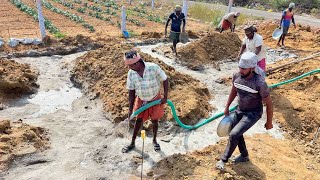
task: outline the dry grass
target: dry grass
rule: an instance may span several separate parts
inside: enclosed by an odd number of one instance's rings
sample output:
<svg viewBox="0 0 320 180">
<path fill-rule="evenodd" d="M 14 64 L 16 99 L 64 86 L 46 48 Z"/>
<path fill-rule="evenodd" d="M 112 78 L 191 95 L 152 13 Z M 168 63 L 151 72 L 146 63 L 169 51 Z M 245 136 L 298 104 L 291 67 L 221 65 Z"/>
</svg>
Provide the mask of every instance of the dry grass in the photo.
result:
<svg viewBox="0 0 320 180">
<path fill-rule="evenodd" d="M 217 26 L 219 23 L 221 19 L 224 16 L 225 12 L 219 9 L 211 9 L 208 7 L 202 4 L 195 4 L 189 8 L 189 12 L 192 18 L 199 19 L 199 20 L 212 23 L 213 26 Z"/>
</svg>

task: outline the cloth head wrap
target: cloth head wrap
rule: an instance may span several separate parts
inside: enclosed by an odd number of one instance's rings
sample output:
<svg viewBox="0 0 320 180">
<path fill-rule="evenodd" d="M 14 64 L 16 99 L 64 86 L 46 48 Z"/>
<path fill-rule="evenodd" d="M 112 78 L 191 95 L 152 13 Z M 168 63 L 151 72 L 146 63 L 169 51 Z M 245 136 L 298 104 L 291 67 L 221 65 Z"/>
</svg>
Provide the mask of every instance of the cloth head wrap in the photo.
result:
<svg viewBox="0 0 320 180">
<path fill-rule="evenodd" d="M 253 32 L 251 33 L 256 32 L 256 28 L 251 25 L 246 26 L 244 28 L 245 32 Z"/>
<path fill-rule="evenodd" d="M 141 58 L 139 54 L 140 53 L 136 53 L 135 55 L 134 53 L 132 58 L 126 58 L 125 54 L 124 57 L 124 61 L 126 65 L 130 65 L 135 63 L 139 61 Z"/>
<path fill-rule="evenodd" d="M 181 11 L 182 9 L 183 8 L 179 5 L 176 5 L 175 7 L 175 11 Z"/>
<path fill-rule="evenodd" d="M 293 9 L 294 7 L 295 9 L 295 3 L 291 2 L 289 5 L 289 8 Z"/>
<path fill-rule="evenodd" d="M 246 52 L 242 54 L 239 62 L 239 67 L 242 68 L 246 69 L 249 68 L 254 68 L 255 73 L 256 73 L 264 77 L 265 74 L 263 70 L 257 65 L 258 61 L 258 57 L 255 53 L 248 51 L 246 51 Z"/>
</svg>

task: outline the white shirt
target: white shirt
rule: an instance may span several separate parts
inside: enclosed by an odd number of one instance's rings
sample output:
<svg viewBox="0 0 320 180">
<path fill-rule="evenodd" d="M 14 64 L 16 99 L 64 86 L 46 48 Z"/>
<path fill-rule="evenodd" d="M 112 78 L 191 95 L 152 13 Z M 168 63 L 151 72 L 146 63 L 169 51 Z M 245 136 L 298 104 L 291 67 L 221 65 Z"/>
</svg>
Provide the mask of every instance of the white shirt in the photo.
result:
<svg viewBox="0 0 320 180">
<path fill-rule="evenodd" d="M 164 71 L 157 64 L 148 62 L 144 62 L 145 64 L 145 68 L 143 74 L 143 78 L 135 71 L 130 69 L 128 73 L 127 82 L 127 89 L 131 90 L 135 90 L 136 95 L 142 100 L 145 101 L 150 101 L 159 93 L 161 86 L 162 82 L 166 80 L 168 78 L 167 77 Z"/>
<path fill-rule="evenodd" d="M 258 56 L 258 61 L 263 60 L 261 59 L 266 58 L 266 52 L 265 48 L 263 44 L 263 40 L 262 36 L 256 33 L 254 33 L 253 39 L 250 40 L 246 35 L 245 38 L 243 40 L 242 44 L 245 45 L 246 45 L 246 51 L 249 51 L 255 53 L 256 49 L 256 47 L 262 46 L 261 50 L 257 56 Z"/>
</svg>

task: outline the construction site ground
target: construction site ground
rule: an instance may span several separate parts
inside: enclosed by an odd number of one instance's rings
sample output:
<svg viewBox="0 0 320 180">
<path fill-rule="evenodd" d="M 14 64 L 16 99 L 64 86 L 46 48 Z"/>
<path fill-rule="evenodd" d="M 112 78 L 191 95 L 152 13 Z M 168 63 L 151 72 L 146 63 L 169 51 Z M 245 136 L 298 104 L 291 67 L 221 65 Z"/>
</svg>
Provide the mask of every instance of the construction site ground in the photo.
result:
<svg viewBox="0 0 320 180">
<path fill-rule="evenodd" d="M 70 11 L 80 16 L 93 25 L 97 31 L 92 33 L 62 15 L 43 8 L 44 12 L 57 27 L 69 37 L 57 40 L 52 33 L 47 42 L 40 46 L 30 46 L 20 45 L 16 48 L 1 47 L 0 75 L 0 179 L 140 179 L 141 167 L 143 161 L 142 179 L 320 179 L 320 74 L 316 73 L 294 82 L 271 89 L 271 95 L 274 107 L 274 129 L 268 131 L 264 129 L 265 114 L 245 136 L 250 158 L 249 162 L 237 164 L 227 163 L 225 171 L 215 170 L 215 164 L 224 150 L 228 139 L 218 137 L 215 131 L 221 118 L 195 130 L 184 130 L 174 121 L 171 111 L 168 106 L 164 117 L 160 122 L 158 139 L 162 150 L 155 153 L 152 144 L 152 123 L 145 123 L 143 128 L 147 130 L 147 138 L 144 145 L 144 155 L 142 159 L 142 139 L 138 137 L 135 150 L 126 154 L 121 153 L 121 148 L 129 143 L 133 129 L 121 128 L 119 123 L 127 117 L 128 107 L 128 93 L 125 87 L 128 69 L 123 62 L 123 53 L 133 48 L 137 49 L 145 61 L 158 63 L 169 77 L 169 98 L 176 107 L 178 116 L 183 123 L 192 125 L 223 110 L 231 88 L 231 78 L 233 73 L 237 72 L 237 56 L 244 34 L 243 27 L 248 24 L 256 26 L 267 48 L 267 65 L 268 73 L 266 80 L 269 85 L 291 79 L 320 67 L 320 30 L 299 22 L 296 28 L 291 27 L 285 42 L 287 47 L 281 48 L 276 46 L 277 41 L 270 36 L 280 21 L 249 20 L 243 25 L 237 26 L 235 33 L 227 32 L 220 34 L 208 24 L 193 19 L 187 23 L 187 31 L 192 40 L 186 44 L 178 44 L 178 56 L 172 53 L 169 41 L 164 36 L 164 24 L 137 17 L 145 26 L 141 27 L 128 23 L 128 30 L 134 30 L 135 36 L 128 39 L 120 37 L 118 27 L 77 11 L 79 4 L 74 3 L 75 9 L 69 9 L 57 1 L 48 1 L 58 8 Z M 8 0 L 0 8 L 1 35 L 5 40 L 12 36 L 29 37 L 37 37 L 38 25 L 30 16 L 20 11 Z M 98 43 L 89 51 L 59 54 L 37 57 L 28 57 L 30 50 L 41 51 L 56 51 L 73 47 L 93 46 Z M 160 17 L 167 16 L 173 6 L 157 4 L 155 14 Z M 31 0 L 21 0 L 34 9 L 36 4 Z M 145 5 L 146 12 L 151 13 L 150 5 Z M 13 54 L 18 52 L 23 55 L 15 58 Z M 297 61 L 306 57 L 311 57 L 303 61 Z"/>
</svg>

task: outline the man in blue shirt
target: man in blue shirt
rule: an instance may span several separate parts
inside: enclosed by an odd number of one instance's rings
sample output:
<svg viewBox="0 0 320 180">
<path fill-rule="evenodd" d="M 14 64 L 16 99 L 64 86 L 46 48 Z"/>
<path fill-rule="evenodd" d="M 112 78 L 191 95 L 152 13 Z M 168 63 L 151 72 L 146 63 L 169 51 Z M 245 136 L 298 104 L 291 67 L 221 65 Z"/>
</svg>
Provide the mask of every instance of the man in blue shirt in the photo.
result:
<svg viewBox="0 0 320 180">
<path fill-rule="evenodd" d="M 292 20 L 292 22 L 294 26 L 295 27 L 296 27 L 294 19 L 293 7 L 294 9 L 295 5 L 294 3 L 290 3 L 288 9 L 284 10 L 282 16 L 280 23 L 280 25 L 282 29 L 282 34 L 277 44 L 277 46 L 280 46 L 280 42 L 282 39 L 282 47 L 284 47 L 284 42 L 286 34 L 287 35 L 291 20 Z"/>
<path fill-rule="evenodd" d="M 171 27 L 170 35 L 170 39 L 173 41 L 173 45 L 172 49 L 175 54 L 177 55 L 176 48 L 176 46 L 179 41 L 181 30 L 181 22 L 183 22 L 183 26 L 182 31 L 185 32 L 185 23 L 186 25 L 185 17 L 184 13 L 181 12 L 182 10 L 181 6 L 177 5 L 175 8 L 175 12 L 170 15 L 167 21 L 165 28 L 165 36 L 167 36 L 167 28 L 170 21 L 171 20 L 172 20 Z"/>
</svg>

